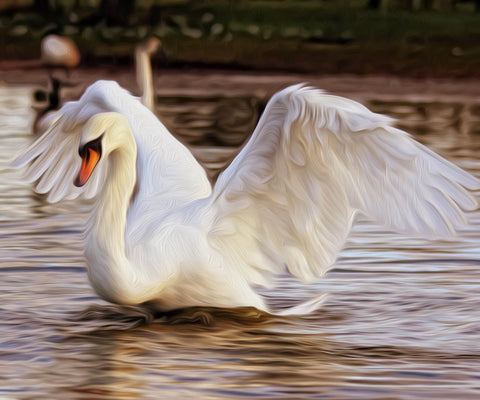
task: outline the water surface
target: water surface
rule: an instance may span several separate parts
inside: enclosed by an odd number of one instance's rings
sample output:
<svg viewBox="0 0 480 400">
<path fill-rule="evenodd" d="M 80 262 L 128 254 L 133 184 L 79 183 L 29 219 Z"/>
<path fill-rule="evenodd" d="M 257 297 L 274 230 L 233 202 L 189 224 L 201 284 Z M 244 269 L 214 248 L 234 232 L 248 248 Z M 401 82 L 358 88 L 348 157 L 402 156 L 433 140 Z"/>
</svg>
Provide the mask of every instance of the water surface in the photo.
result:
<svg viewBox="0 0 480 400">
<path fill-rule="evenodd" d="M 281 309 L 324 292 L 330 293 L 322 309 L 306 317 L 279 318 L 260 314 L 254 310 L 191 310 L 153 320 L 142 312 L 110 305 L 98 298 L 88 284 L 82 252 L 81 233 L 88 205 L 72 203 L 49 205 L 20 179 L 21 173 L 4 168 L 10 159 L 32 139 L 31 87 L 0 87 L 0 399 L 237 399 L 241 398 L 290 399 L 480 399 L 480 212 L 470 214 L 471 226 L 449 241 L 434 241 L 397 235 L 364 220 L 359 220 L 333 270 L 321 282 L 306 286 L 289 277 L 279 277 L 276 290 L 263 292 L 272 306 Z M 400 119 L 400 126 L 406 128 L 425 144 L 480 177 L 480 99 L 470 97 L 430 101 L 409 99 L 363 98 L 366 105 Z M 214 99 L 206 94 L 204 99 L 166 99 L 158 108 L 171 126 L 183 126 L 178 135 L 186 142 L 220 144 L 231 147 L 194 148 L 194 153 L 215 173 L 235 150 L 243 134 L 240 125 L 248 132 L 255 123 L 263 103 L 260 98 Z M 214 110 L 226 117 L 219 124 Z M 191 110 L 201 111 L 193 120 Z"/>
</svg>

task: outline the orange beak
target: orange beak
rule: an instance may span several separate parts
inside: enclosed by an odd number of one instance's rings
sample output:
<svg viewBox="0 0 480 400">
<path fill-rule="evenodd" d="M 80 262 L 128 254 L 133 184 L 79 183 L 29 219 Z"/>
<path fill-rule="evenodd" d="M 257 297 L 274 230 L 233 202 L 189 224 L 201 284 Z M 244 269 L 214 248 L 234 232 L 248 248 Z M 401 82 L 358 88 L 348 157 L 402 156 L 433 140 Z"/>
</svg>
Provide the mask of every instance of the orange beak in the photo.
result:
<svg viewBox="0 0 480 400">
<path fill-rule="evenodd" d="M 80 169 L 74 182 L 75 186 L 79 187 L 84 185 L 87 181 L 91 175 L 100 158 L 100 153 L 95 150 L 89 147 L 82 157 L 82 163 Z"/>
</svg>

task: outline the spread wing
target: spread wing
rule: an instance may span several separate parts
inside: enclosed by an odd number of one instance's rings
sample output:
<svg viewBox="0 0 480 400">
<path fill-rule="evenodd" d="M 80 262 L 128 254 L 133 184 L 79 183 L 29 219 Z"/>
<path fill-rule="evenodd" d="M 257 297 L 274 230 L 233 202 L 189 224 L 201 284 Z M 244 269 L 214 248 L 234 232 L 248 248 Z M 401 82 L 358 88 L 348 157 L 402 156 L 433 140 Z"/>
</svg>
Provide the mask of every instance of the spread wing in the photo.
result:
<svg viewBox="0 0 480 400">
<path fill-rule="evenodd" d="M 97 113 L 111 111 L 115 111 L 109 101 L 108 94 L 112 88 L 110 82 L 98 82 L 86 90 L 80 100 L 66 103 L 53 117 L 48 117 L 51 122 L 47 130 L 11 163 L 11 167 L 20 168 L 28 165 L 24 177 L 31 182 L 36 182 L 35 189 L 38 193 L 48 193 L 47 200 L 52 203 L 65 199 L 72 199 L 82 196 L 86 198 L 93 198 L 104 181 L 106 176 L 106 165 L 102 163 L 97 166 L 97 170 L 84 187 L 79 188 L 74 186 L 73 182 L 80 167 L 81 160 L 78 154 L 78 149 L 82 133 L 81 129 L 88 119 Z"/>
<path fill-rule="evenodd" d="M 56 202 L 65 199 L 69 200 L 74 199 L 82 195 L 86 198 L 91 198 L 95 196 L 99 186 L 105 179 L 105 169 L 99 164 L 96 172 L 83 188 L 74 187 L 73 183 L 80 166 L 81 159 L 78 155 L 78 149 L 81 137 L 80 126 L 69 127 L 69 113 L 63 113 L 67 109 L 61 109 L 62 113 L 56 117 L 55 121 L 41 137 L 11 163 L 11 167 L 20 168 L 29 164 L 24 176 L 27 181 L 35 182 L 35 191 L 42 194 L 48 193 L 47 201 Z"/>
<path fill-rule="evenodd" d="M 105 112 L 117 112 L 126 117 L 130 124 L 137 143 L 138 153 L 137 168 L 138 176 L 144 184 L 144 200 L 149 199 L 154 207 L 158 202 L 170 203 L 188 201 L 191 197 L 210 194 L 211 187 L 202 168 L 187 149 L 172 137 L 168 131 L 154 115 L 133 96 L 113 81 L 97 81 L 89 87 L 78 101 L 67 103 L 49 120 L 53 121 L 45 133 L 40 137 L 12 163 L 12 167 L 22 167 L 27 165 L 26 178 L 32 182 L 36 182 L 35 190 L 40 193 L 48 193 L 47 201 L 56 202 L 63 199 L 73 199 L 79 196 L 90 198 L 96 197 L 108 174 L 108 162 L 101 159 L 87 184 L 80 188 L 75 187 L 73 183 L 80 167 L 81 159 L 78 154 L 78 149 L 84 124 L 95 114 Z M 181 164 L 183 169 L 170 167 L 172 163 Z"/>
<path fill-rule="evenodd" d="M 406 133 L 391 126 L 391 119 L 374 113 L 356 102 L 297 85 L 276 94 L 269 103 L 251 139 L 232 163 L 219 178 L 212 194 L 212 206 L 216 216 L 210 239 L 217 246 L 229 250 L 224 252 L 253 282 L 265 284 L 269 274 L 283 272 L 285 268 L 292 274 L 306 281 L 322 275 L 333 263 L 347 236 L 355 213 L 361 211 L 378 222 L 396 231 L 433 236 L 448 236 L 465 223 L 465 211 L 477 209 L 477 201 L 467 189 L 478 189 L 480 185 L 478 180 L 414 140 Z"/>
</svg>

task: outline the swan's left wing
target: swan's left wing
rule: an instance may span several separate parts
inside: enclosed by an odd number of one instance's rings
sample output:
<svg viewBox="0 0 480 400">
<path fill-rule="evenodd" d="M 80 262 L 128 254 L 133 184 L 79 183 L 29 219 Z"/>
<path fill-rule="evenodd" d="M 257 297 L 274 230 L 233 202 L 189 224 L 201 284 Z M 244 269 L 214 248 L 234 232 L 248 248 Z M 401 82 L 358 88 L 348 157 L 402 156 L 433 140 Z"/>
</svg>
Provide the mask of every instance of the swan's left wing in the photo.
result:
<svg viewBox="0 0 480 400">
<path fill-rule="evenodd" d="M 116 112 L 122 114 L 128 121 L 132 129 L 137 145 L 137 178 L 142 181 L 136 188 L 141 192 L 143 205 L 148 201 L 148 208 L 154 209 L 159 218 L 163 215 L 157 210 L 162 209 L 165 215 L 173 208 L 182 206 L 196 198 L 210 195 L 211 186 L 203 169 L 188 150 L 174 138 L 152 112 L 140 103 L 139 99 L 133 96 L 113 81 L 97 81 L 88 87 L 79 100 L 66 103 L 51 119 L 51 124 L 45 133 L 35 141 L 13 161 L 12 166 L 18 168 L 28 165 L 25 177 L 32 182 L 36 182 L 35 190 L 40 193 L 48 193 L 47 201 L 52 202 L 79 197 L 93 198 L 98 194 L 106 179 L 108 171 L 108 162 L 102 157 L 85 185 L 80 188 L 74 186 L 75 177 L 79 170 L 81 162 L 78 152 L 83 126 L 95 114 L 106 112 Z M 145 221 L 137 215 L 136 221 L 141 225 Z"/>
<path fill-rule="evenodd" d="M 226 255 L 231 263 L 241 269 L 249 280 L 256 283 L 268 283 L 268 275 L 286 270 L 305 281 L 321 275 L 333 264 L 348 235 L 355 212 L 359 210 L 386 226 L 398 231 L 435 236 L 449 235 L 465 223 L 464 212 L 477 208 L 477 202 L 467 189 L 480 188 L 478 180 L 417 142 L 404 132 L 392 127 L 390 118 L 371 112 L 359 103 L 301 86 L 293 86 L 276 94 L 269 103 L 251 139 L 233 162 L 219 178 L 212 194 L 212 206 L 216 216 L 210 236 L 210 241 Z"/>
<path fill-rule="evenodd" d="M 13 161 L 11 165 L 14 168 L 20 168 L 28 165 L 24 177 L 31 182 L 36 182 L 35 189 L 38 193 L 48 194 L 47 198 L 48 202 L 55 202 L 65 199 L 71 200 L 80 196 L 87 198 L 93 198 L 105 180 L 107 169 L 104 163 L 98 163 L 95 172 L 84 186 L 80 188 L 76 187 L 73 183 L 80 167 L 81 159 L 78 154 L 78 150 L 83 126 L 89 118 L 98 113 L 121 110 L 121 106 L 113 103 L 112 99 L 117 102 L 121 102 L 126 91 L 113 82 L 99 81 L 89 87 L 78 101 L 68 102 L 52 116 L 49 117 L 49 125 L 46 131 Z"/>
</svg>

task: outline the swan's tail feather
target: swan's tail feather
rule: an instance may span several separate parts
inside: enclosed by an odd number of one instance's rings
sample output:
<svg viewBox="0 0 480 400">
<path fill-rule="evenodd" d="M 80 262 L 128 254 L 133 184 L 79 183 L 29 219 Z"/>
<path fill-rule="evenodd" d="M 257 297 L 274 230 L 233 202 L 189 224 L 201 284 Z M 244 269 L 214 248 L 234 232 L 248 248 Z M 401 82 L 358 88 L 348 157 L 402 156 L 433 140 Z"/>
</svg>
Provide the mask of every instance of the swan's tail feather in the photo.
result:
<svg viewBox="0 0 480 400">
<path fill-rule="evenodd" d="M 298 316 L 307 315 L 312 313 L 320 308 L 326 300 L 328 293 L 323 293 L 310 299 L 297 305 L 278 312 L 274 312 L 273 314 L 279 316 Z"/>
</svg>

